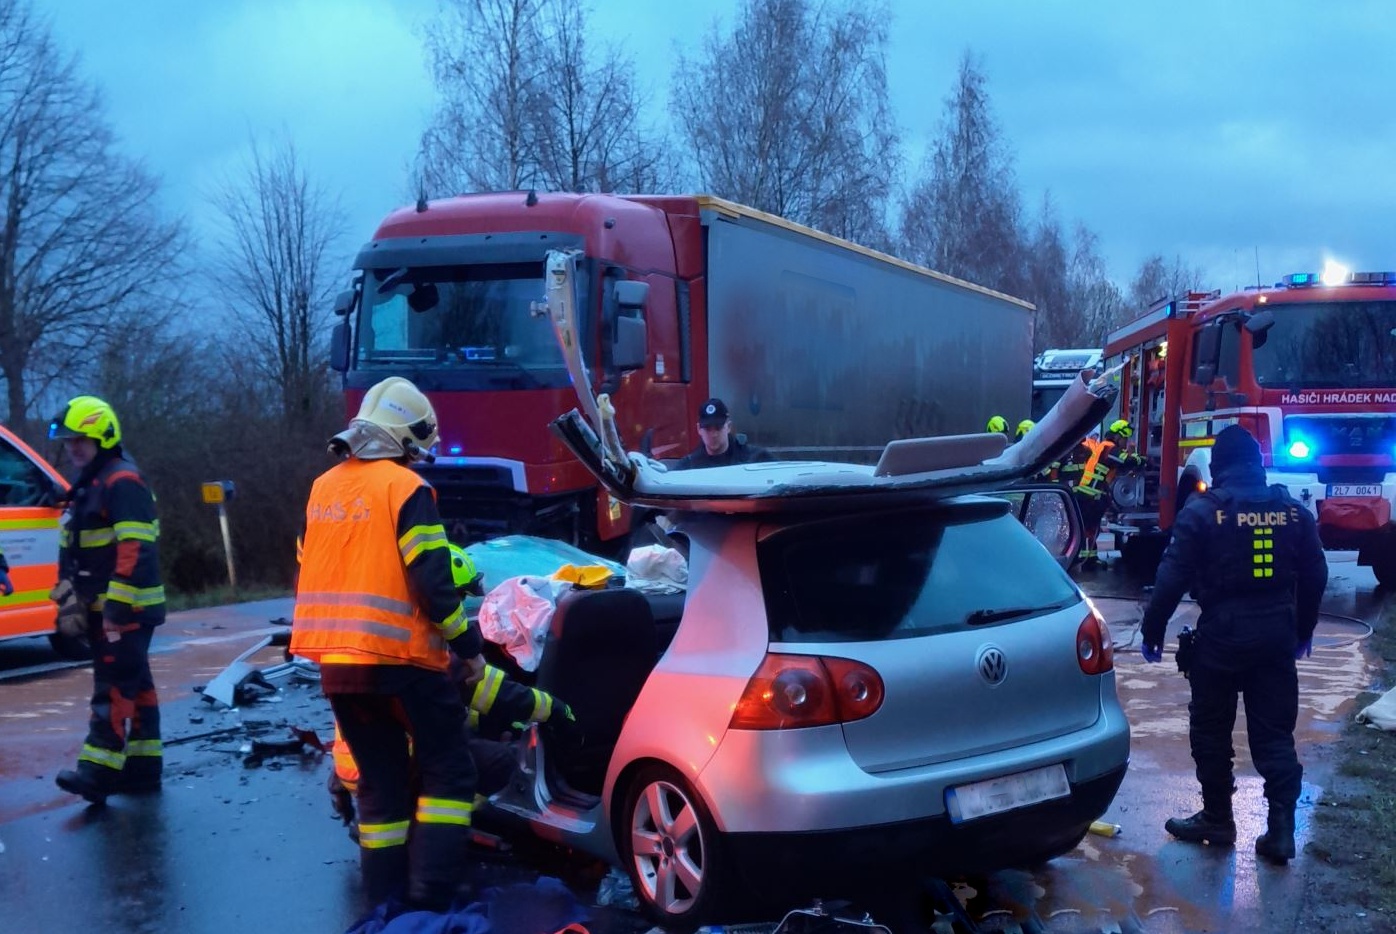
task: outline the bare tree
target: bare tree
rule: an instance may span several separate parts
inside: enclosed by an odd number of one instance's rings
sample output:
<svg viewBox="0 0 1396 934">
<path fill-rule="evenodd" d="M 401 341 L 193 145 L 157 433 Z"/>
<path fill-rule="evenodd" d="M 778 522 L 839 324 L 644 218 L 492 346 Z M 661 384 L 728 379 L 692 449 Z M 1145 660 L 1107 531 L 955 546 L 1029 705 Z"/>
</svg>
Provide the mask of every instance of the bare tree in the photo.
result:
<svg viewBox="0 0 1396 934">
<path fill-rule="evenodd" d="M 417 173 L 426 192 L 436 195 L 478 191 L 518 189 L 538 182 L 537 167 L 530 153 L 531 113 L 543 72 L 540 55 L 544 47 L 543 12 L 547 0 L 444 0 L 439 16 L 426 27 L 425 42 L 440 100 L 432 121 L 423 136 Z"/>
<path fill-rule="evenodd" d="M 948 274 L 1014 294 L 1024 291 L 1020 200 L 1011 156 L 992 115 L 984 71 L 968 51 L 962 58 L 954 89 L 946 101 L 938 136 L 905 203 L 902 218 L 903 249 L 908 258 Z"/>
<path fill-rule="evenodd" d="M 1074 346 L 1071 342 L 1081 328 L 1080 311 L 1072 304 L 1069 281 L 1069 257 L 1059 218 L 1051 196 L 1048 192 L 1044 197 L 1032 237 L 1026 249 L 1026 288 L 1023 296 L 1036 305 L 1034 345 L 1036 351 L 1052 348 Z"/>
<path fill-rule="evenodd" d="M 1171 299 L 1189 291 L 1200 289 L 1204 280 L 1204 272 L 1198 267 L 1190 266 L 1177 254 L 1170 265 L 1161 254 L 1153 254 L 1145 260 L 1130 287 L 1129 300 L 1134 310 L 1139 311 L 1163 299 Z"/>
<path fill-rule="evenodd" d="M 537 173 L 543 186 L 553 190 L 578 191 L 662 191 L 670 179 L 666 145 L 642 126 L 642 100 L 636 88 L 633 62 L 615 47 L 607 47 L 595 61 L 587 53 L 585 7 L 567 0 L 550 0 L 543 12 L 542 27 L 546 39 L 541 50 L 545 78 L 532 89 L 528 114 L 533 154 L 537 161 Z"/>
<path fill-rule="evenodd" d="M 688 132 L 702 185 L 717 194 L 870 246 L 887 245 L 886 208 L 900 168 L 898 137 L 888 100 L 885 55 L 890 15 L 884 5 L 849 5 L 840 9 L 819 0 L 745 0 L 732 31 L 724 35 L 715 24 L 698 58 L 680 58 L 675 73 L 672 100 L 674 114 Z"/>
<path fill-rule="evenodd" d="M 1081 223 L 1076 225 L 1069 277 L 1070 302 L 1076 310 L 1080 329 L 1062 338 L 1062 346 L 1102 346 L 1108 332 L 1125 322 L 1131 313 L 1119 289 L 1110 278 L 1100 255 L 1098 236 Z"/>
<path fill-rule="evenodd" d="M 146 296 L 166 280 L 182 234 L 178 225 L 162 219 L 157 208 L 158 181 L 137 163 L 118 154 L 99 93 L 78 74 L 75 60 L 57 49 L 48 26 L 23 2 L 0 2 L 0 221 L 0 363 L 11 424 L 23 427 L 32 402 L 56 382 L 69 381 L 95 358 L 96 337 L 110 327 L 121 309 Z"/>
<path fill-rule="evenodd" d="M 269 385 L 279 387 L 279 411 L 286 420 L 303 420 L 312 409 L 324 370 L 318 354 L 330 308 L 330 291 L 338 269 L 329 268 L 333 248 L 345 225 L 338 199 L 312 183 L 301 164 L 294 144 L 287 140 L 268 154 L 254 141 L 245 178 L 226 181 L 211 197 L 225 224 L 214 274 L 225 302 L 238 317 Z"/>
<path fill-rule="evenodd" d="M 643 126 L 643 99 L 635 82 L 633 61 L 616 47 L 605 47 L 596 56 L 587 42 L 587 8 L 570 0 L 449 0 L 427 28 L 425 40 L 441 101 L 431 124 L 424 134 L 416 172 L 421 188 L 428 194 L 535 187 L 568 191 L 660 190 L 672 180 L 672 162 L 664 140 Z"/>
</svg>

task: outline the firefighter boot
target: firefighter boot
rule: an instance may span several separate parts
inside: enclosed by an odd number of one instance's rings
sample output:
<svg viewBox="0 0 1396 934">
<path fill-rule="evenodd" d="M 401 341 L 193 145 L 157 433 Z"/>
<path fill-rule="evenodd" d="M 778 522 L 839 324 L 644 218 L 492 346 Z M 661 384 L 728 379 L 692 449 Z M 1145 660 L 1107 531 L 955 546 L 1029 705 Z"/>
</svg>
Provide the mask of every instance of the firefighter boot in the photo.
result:
<svg viewBox="0 0 1396 934">
<path fill-rule="evenodd" d="M 56 783 L 62 790 L 82 797 L 90 803 L 96 805 L 103 805 L 108 795 L 116 792 L 115 785 L 119 775 L 118 771 L 81 759 L 74 770 L 62 770 L 56 777 Z"/>
<path fill-rule="evenodd" d="M 1179 840 L 1192 843 L 1204 843 L 1214 845 L 1233 845 L 1236 838 L 1236 829 L 1229 803 L 1225 806 L 1209 809 L 1204 805 L 1204 809 L 1186 818 L 1172 818 L 1165 822 L 1165 830 Z"/>
<path fill-rule="evenodd" d="M 398 845 L 378 848 L 360 847 L 360 865 L 364 895 L 369 906 L 381 904 L 391 897 L 402 898 L 406 889 L 409 870 L 407 846 Z"/>
<path fill-rule="evenodd" d="M 1296 856 L 1295 837 L 1295 810 L 1293 806 L 1286 807 L 1271 805 L 1269 809 L 1267 832 L 1259 836 L 1255 843 L 1255 853 L 1275 865 L 1283 866 Z"/>
<path fill-rule="evenodd" d="M 133 756 L 128 758 L 111 789 L 111 793 L 124 794 L 145 794 L 159 792 L 162 786 L 162 756 Z"/>
</svg>

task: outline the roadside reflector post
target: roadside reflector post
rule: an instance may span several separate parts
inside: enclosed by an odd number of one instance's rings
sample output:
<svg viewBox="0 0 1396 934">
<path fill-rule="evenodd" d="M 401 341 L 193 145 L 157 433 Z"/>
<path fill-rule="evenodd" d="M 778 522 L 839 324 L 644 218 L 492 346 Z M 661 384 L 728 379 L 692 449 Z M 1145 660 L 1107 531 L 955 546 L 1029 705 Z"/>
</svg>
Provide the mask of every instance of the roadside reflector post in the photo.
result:
<svg viewBox="0 0 1396 934">
<path fill-rule="evenodd" d="M 207 482 L 202 484 L 202 496 L 205 503 L 217 506 L 219 521 L 225 553 L 229 583 L 233 591 L 237 590 L 236 574 L 227 511 L 227 503 L 235 497 L 235 485 L 231 480 Z"/>
</svg>

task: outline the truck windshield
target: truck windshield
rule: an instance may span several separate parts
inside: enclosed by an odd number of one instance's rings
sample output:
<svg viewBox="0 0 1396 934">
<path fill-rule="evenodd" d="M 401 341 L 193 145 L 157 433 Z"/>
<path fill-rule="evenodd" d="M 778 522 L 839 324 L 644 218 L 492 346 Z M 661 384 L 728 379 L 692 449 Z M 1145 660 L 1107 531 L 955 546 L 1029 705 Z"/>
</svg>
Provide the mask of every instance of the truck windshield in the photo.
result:
<svg viewBox="0 0 1396 934">
<path fill-rule="evenodd" d="M 533 315 L 531 305 L 544 297 L 543 263 L 527 263 L 365 270 L 354 367 L 361 370 L 394 371 L 471 371 L 495 373 L 519 388 L 566 387 L 569 383 L 565 364 L 546 315 Z"/>
<path fill-rule="evenodd" d="M 1270 306 L 1276 320 L 1262 344 L 1253 351 L 1255 377 L 1261 386 L 1272 388 L 1382 388 L 1396 385 L 1396 302 L 1388 301 L 1285 304 Z"/>
</svg>

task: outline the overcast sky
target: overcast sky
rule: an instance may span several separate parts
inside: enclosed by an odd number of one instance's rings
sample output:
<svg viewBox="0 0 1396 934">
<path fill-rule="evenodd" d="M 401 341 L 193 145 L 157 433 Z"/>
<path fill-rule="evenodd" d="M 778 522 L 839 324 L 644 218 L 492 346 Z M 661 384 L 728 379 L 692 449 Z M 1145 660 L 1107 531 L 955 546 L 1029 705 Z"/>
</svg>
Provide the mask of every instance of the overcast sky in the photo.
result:
<svg viewBox="0 0 1396 934">
<path fill-rule="evenodd" d="M 1330 255 L 1362 270 L 1396 269 L 1396 116 L 1396 19 L 1387 0 L 1174 0 L 1141 4 L 1113 0 L 894 0 L 888 74 L 910 172 L 917 169 L 965 48 L 981 55 L 998 121 L 1013 150 L 1025 203 L 1033 210 L 1049 188 L 1065 221 L 1081 220 L 1098 233 L 1111 270 L 1123 283 L 1149 253 L 1177 254 L 1208 271 L 1211 288 L 1255 282 L 1257 249 L 1261 278 L 1268 283 L 1287 272 L 1319 269 Z M 351 230 L 349 250 L 368 238 L 380 216 L 404 200 L 406 172 L 434 98 L 419 40 L 421 25 L 435 11 L 435 0 L 37 0 L 64 47 L 81 54 L 84 72 L 106 90 L 111 120 L 130 151 L 165 178 L 170 207 L 206 229 L 208 189 L 243 163 L 249 138 L 289 133 L 318 181 L 342 195 Z M 593 36 L 630 48 L 658 118 L 665 112 L 672 61 L 679 51 L 693 52 L 715 17 L 730 24 L 738 0 L 596 0 L 591 21 Z"/>
</svg>

